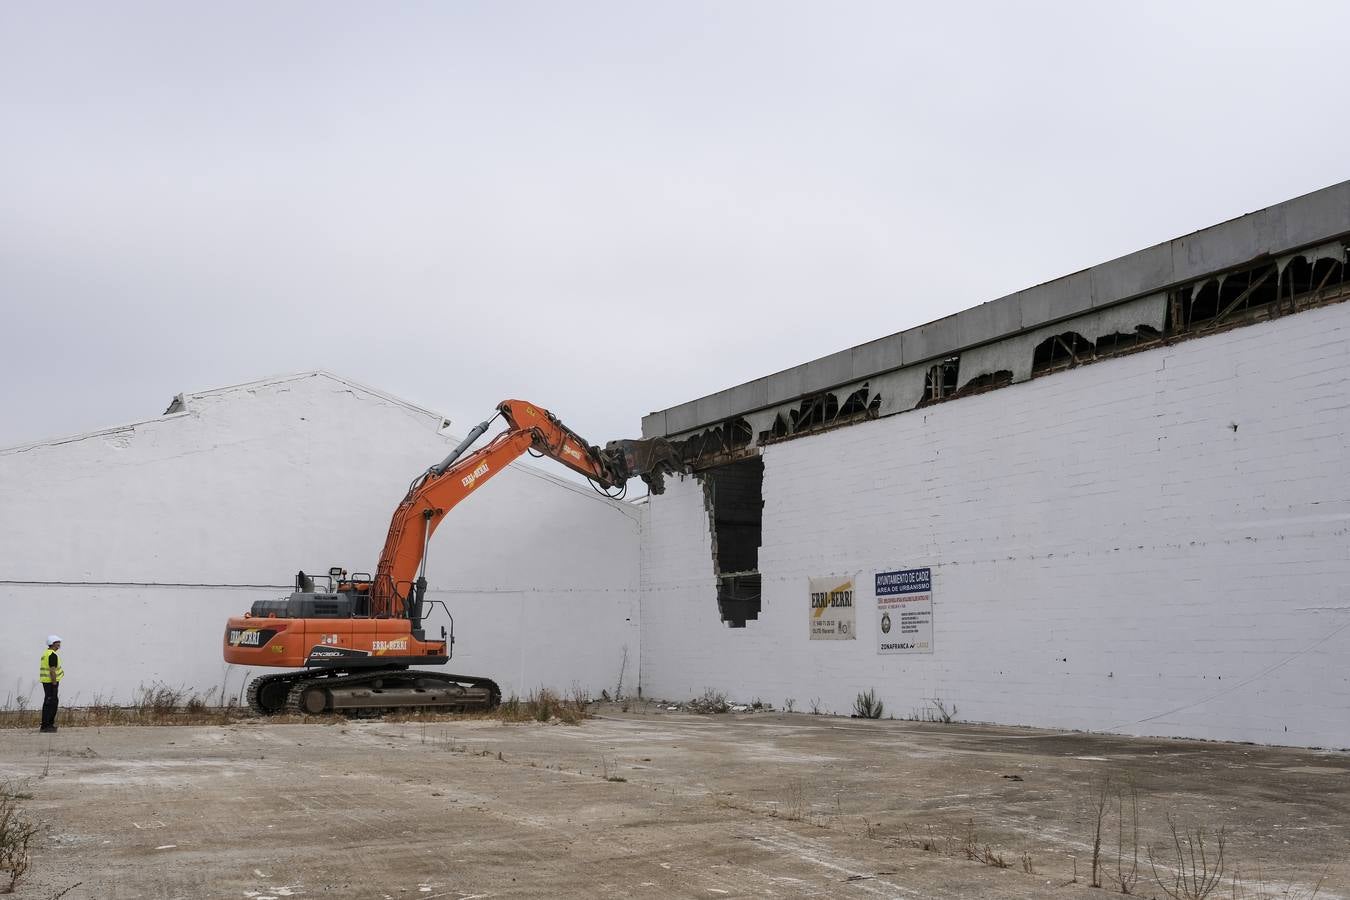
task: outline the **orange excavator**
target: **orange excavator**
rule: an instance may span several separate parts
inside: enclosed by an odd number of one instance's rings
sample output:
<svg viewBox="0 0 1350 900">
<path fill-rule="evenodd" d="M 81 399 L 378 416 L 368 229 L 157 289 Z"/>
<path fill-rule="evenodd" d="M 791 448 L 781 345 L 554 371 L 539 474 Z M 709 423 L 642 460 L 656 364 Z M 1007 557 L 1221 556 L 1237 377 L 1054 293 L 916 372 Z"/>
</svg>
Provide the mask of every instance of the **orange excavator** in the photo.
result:
<svg viewBox="0 0 1350 900">
<path fill-rule="evenodd" d="M 425 708 L 460 710 L 493 708 L 500 700 L 500 688 L 489 678 L 428 671 L 412 667 L 446 665 L 454 651 L 453 618 L 443 601 L 426 599 L 425 563 L 430 537 L 448 512 L 525 452 L 550 457 L 584 476 L 610 497 L 621 496 L 630 478 L 641 476 L 653 494 L 662 493 L 664 474 L 683 470 L 677 451 L 663 439 L 611 441 L 603 450 L 586 442 L 546 410 L 521 400 L 505 400 L 496 408 L 509 427 L 479 449 L 465 455 L 498 416 L 478 424 L 446 458 L 417 476 L 393 515 L 375 575 L 330 568 L 327 576 L 297 575 L 295 589 L 287 598 L 255 601 L 249 613 L 229 620 L 224 635 L 224 661 L 242 666 L 304 668 L 256 677 L 248 687 L 248 705 L 258 714 L 378 713 L 394 709 Z M 423 622 L 439 605 L 450 623 L 450 632 L 442 625 L 439 639 L 427 637 Z"/>
</svg>

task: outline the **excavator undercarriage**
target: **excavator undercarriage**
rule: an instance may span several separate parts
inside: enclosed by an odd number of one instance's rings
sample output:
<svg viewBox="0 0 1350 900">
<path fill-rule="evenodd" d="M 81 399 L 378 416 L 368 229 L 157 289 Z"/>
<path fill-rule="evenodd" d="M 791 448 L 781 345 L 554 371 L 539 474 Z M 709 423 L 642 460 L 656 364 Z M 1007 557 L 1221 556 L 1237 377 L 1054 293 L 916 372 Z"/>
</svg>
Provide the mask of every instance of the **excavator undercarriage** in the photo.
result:
<svg viewBox="0 0 1350 900">
<path fill-rule="evenodd" d="M 501 697 L 497 684 L 486 678 L 392 667 L 386 669 L 347 671 L 340 670 L 287 672 L 258 676 L 249 684 L 247 698 L 250 709 L 260 715 L 317 715 L 327 713 L 341 713 L 351 715 L 375 715 L 410 709 L 455 712 L 490 710 L 499 704 Z"/>
</svg>

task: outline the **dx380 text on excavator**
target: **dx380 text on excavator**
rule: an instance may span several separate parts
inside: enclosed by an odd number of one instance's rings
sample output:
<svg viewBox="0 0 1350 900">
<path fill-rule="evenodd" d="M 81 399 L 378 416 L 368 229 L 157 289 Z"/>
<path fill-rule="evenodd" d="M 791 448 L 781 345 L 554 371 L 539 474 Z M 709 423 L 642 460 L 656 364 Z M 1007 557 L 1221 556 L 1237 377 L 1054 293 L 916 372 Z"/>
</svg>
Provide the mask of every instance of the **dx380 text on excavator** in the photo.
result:
<svg viewBox="0 0 1350 900">
<path fill-rule="evenodd" d="M 506 400 L 497 407 L 508 428 L 473 453 L 464 454 L 488 429 L 496 416 L 476 426 L 446 458 L 416 477 L 393 515 L 374 576 L 331 567 L 327 576 L 297 575 L 295 589 L 287 598 L 256 601 L 246 615 L 228 620 L 224 636 L 224 658 L 229 664 L 300 669 L 260 676 L 249 682 L 248 704 L 257 714 L 342 712 L 357 713 L 411 708 L 488 709 L 500 702 L 500 688 L 489 678 L 421 670 L 413 666 L 445 665 L 453 653 L 454 635 L 441 626 L 439 638 L 427 638 L 423 624 L 433 605 L 440 605 L 452 623 L 443 601 L 426 600 L 425 560 L 430 536 L 449 511 L 526 451 L 552 458 L 583 475 L 606 492 L 623 489 L 631 477 L 642 477 L 653 494 L 662 493 L 664 474 L 683 470 L 675 449 L 662 439 L 612 441 L 603 450 L 586 442 L 546 410 L 521 400 Z"/>
</svg>

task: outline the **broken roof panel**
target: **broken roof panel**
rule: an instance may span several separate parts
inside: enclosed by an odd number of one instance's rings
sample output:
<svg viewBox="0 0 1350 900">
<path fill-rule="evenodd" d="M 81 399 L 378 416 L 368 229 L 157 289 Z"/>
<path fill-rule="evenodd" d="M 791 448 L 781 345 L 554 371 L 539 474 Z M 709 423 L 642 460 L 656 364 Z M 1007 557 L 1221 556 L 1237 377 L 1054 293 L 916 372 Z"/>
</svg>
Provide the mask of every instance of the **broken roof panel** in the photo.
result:
<svg viewBox="0 0 1350 900">
<path fill-rule="evenodd" d="M 1276 257 L 1350 234 L 1350 180 L 1192 233 L 907 330 L 645 416 L 642 429 L 644 437 L 673 436 L 898 369 L 940 359 L 966 350 L 1159 292 L 1266 257 Z"/>
</svg>

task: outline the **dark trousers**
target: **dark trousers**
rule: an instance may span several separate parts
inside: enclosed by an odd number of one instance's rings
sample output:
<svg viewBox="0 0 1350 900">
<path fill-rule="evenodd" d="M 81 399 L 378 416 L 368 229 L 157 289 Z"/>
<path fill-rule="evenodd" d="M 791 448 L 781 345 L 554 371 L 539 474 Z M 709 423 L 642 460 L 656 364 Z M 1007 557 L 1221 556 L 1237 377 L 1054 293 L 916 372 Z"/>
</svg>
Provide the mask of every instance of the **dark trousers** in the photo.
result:
<svg viewBox="0 0 1350 900">
<path fill-rule="evenodd" d="M 59 683 L 42 683 L 44 694 L 44 700 L 42 709 L 41 728 L 55 727 L 58 705 Z"/>
</svg>

